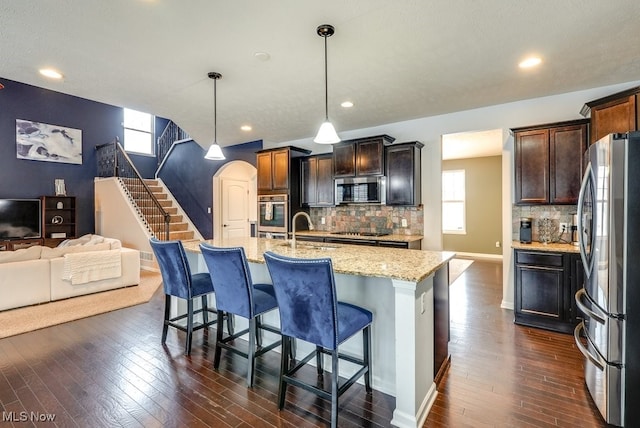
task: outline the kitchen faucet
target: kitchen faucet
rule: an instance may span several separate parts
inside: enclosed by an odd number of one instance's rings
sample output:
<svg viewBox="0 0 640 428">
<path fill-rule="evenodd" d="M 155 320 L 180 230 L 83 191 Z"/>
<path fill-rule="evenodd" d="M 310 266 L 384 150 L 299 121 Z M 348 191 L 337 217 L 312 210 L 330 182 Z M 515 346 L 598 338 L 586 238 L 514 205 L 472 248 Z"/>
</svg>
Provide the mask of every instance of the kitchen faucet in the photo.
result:
<svg viewBox="0 0 640 428">
<path fill-rule="evenodd" d="M 301 215 L 307 218 L 308 223 L 309 227 L 309 230 L 314 230 L 314 227 L 311 219 L 308 213 L 304 212 L 305 211 L 300 211 L 295 214 L 292 219 L 292 233 L 291 248 L 296 248 L 296 223 L 297 217 L 301 216 Z"/>
</svg>

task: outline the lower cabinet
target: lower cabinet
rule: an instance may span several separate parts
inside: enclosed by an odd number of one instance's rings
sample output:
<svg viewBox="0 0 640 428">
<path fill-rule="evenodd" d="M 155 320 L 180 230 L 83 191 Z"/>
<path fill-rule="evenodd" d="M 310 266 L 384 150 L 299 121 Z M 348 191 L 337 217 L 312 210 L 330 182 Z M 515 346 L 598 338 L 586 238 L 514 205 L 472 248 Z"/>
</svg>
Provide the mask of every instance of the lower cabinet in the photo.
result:
<svg viewBox="0 0 640 428">
<path fill-rule="evenodd" d="M 388 241 L 369 239 L 343 238 L 339 237 L 308 236 L 302 235 L 297 235 L 295 240 L 302 241 L 319 242 L 358 245 L 388 247 L 402 249 L 421 249 L 421 240 L 417 240 L 409 242 L 405 241 Z"/>
<path fill-rule="evenodd" d="M 543 328 L 564 333 L 572 333 L 575 326 L 578 322 L 578 316 L 574 296 L 580 285 L 582 274 L 579 255 L 571 253 L 562 253 L 541 251 L 515 250 L 515 323 L 517 324 Z"/>
</svg>

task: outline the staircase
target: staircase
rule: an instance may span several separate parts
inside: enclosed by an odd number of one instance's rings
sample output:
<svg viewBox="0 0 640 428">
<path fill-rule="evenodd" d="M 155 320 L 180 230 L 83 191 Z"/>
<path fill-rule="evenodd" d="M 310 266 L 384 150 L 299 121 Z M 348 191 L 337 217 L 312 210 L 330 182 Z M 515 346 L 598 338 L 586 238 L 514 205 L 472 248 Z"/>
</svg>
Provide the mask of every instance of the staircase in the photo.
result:
<svg viewBox="0 0 640 428">
<path fill-rule="evenodd" d="M 155 204 L 151 197 L 146 192 L 138 190 L 141 188 L 133 180 L 125 178 L 120 179 L 130 197 L 131 202 L 136 206 L 137 210 L 146 223 L 150 233 L 151 233 L 159 239 L 164 240 L 165 227 L 164 218 L 155 208 Z M 194 239 L 194 231 L 189 229 L 189 224 L 183 220 L 183 216 L 178 213 L 178 208 L 174 205 L 174 201 L 169 198 L 168 194 L 158 180 L 153 180 L 145 179 L 144 182 L 151 191 L 153 195 L 162 208 L 170 215 L 169 226 L 169 240 L 183 240 Z"/>
</svg>

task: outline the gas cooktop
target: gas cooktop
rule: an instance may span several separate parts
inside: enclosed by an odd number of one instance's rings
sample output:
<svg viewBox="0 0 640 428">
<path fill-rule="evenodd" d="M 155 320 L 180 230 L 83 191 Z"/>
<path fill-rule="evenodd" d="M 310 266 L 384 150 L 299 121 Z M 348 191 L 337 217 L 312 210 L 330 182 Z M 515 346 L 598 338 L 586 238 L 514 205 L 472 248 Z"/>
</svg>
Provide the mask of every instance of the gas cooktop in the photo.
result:
<svg viewBox="0 0 640 428">
<path fill-rule="evenodd" d="M 331 234 L 339 235 L 352 236 L 358 236 L 377 237 L 389 235 L 389 233 L 383 232 L 332 232 Z"/>
</svg>

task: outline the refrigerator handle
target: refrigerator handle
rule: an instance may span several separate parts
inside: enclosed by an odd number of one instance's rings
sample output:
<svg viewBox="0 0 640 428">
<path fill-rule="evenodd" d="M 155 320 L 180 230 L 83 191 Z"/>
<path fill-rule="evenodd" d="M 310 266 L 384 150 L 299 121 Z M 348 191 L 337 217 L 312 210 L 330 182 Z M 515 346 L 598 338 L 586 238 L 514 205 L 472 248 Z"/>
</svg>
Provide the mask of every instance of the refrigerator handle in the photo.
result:
<svg viewBox="0 0 640 428">
<path fill-rule="evenodd" d="M 607 316 L 607 314 L 601 311 L 600 308 L 591 304 L 588 307 L 583 301 L 583 297 L 590 301 L 591 300 L 587 294 L 584 288 L 581 288 L 575 295 L 576 304 L 580 310 L 593 319 L 599 323 L 605 325 Z M 594 311 L 597 310 L 597 312 Z"/>
<path fill-rule="evenodd" d="M 578 237 L 581 261 L 587 277 L 591 274 L 588 261 L 587 259 L 585 247 L 588 243 L 584 242 L 583 226 L 583 204 L 588 185 L 589 179 L 590 179 L 591 163 L 589 162 L 586 167 L 582 181 L 578 199 L 577 212 L 577 219 Z"/>
<path fill-rule="evenodd" d="M 591 353 L 588 350 L 582 343 L 580 339 L 580 334 L 584 329 L 584 322 L 579 323 L 574 330 L 574 339 L 578 350 L 600 370 L 603 371 L 605 370 L 606 362 L 599 356 L 595 356 Z"/>
</svg>

